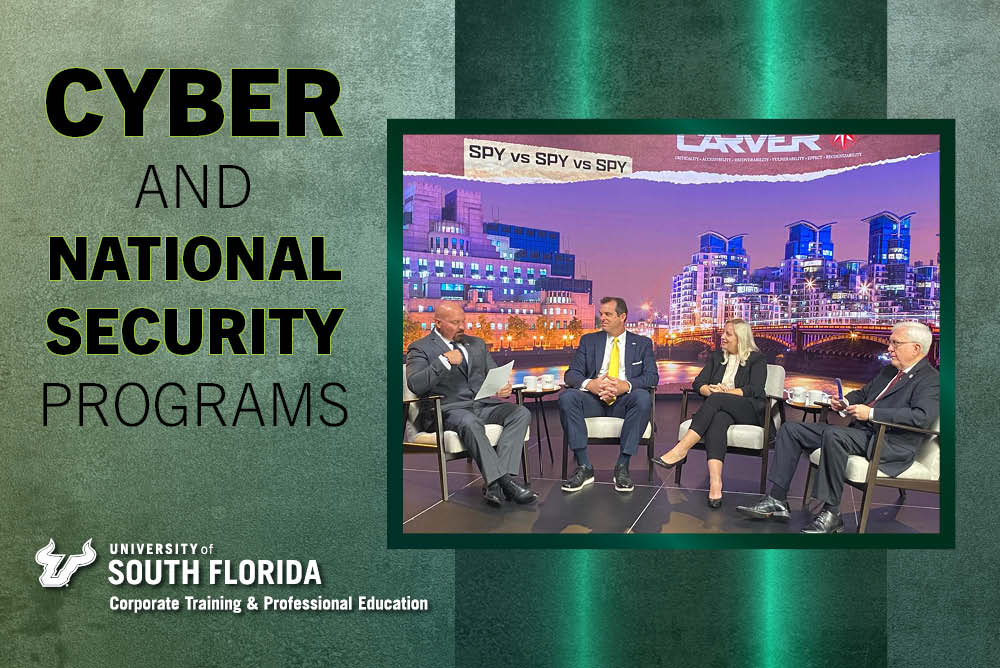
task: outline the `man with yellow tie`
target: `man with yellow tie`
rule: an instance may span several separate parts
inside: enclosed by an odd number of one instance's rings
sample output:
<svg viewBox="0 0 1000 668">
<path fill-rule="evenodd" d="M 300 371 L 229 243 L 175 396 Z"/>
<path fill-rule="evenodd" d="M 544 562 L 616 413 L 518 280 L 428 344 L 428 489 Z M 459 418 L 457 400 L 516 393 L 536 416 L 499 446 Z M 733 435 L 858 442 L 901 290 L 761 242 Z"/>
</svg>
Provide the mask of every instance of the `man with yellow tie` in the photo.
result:
<svg viewBox="0 0 1000 668">
<path fill-rule="evenodd" d="M 602 331 L 584 335 L 564 377 L 566 387 L 559 397 L 560 417 L 564 434 L 576 460 L 577 468 L 561 487 L 565 492 L 575 492 L 594 482 L 594 469 L 588 458 L 586 417 L 615 417 L 624 419 L 620 436 L 620 454 L 613 473 L 615 489 L 620 492 L 629 492 L 635 489 L 629 471 L 629 462 L 648 423 L 651 399 L 647 389 L 657 387 L 658 375 L 651 339 L 625 331 L 628 307 L 621 297 L 606 297 L 600 300 L 599 314 Z"/>
</svg>

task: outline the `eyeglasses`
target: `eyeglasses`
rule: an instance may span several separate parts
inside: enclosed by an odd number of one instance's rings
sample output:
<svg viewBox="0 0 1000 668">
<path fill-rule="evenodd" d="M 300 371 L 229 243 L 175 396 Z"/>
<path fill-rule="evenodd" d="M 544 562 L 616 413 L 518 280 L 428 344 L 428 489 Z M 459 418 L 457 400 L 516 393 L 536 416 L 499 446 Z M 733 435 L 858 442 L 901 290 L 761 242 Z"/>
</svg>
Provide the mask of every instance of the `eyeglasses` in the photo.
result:
<svg viewBox="0 0 1000 668">
<path fill-rule="evenodd" d="M 911 341 L 897 341 L 890 339 L 888 345 L 889 348 L 895 349 L 905 344 L 918 343 Z"/>
</svg>

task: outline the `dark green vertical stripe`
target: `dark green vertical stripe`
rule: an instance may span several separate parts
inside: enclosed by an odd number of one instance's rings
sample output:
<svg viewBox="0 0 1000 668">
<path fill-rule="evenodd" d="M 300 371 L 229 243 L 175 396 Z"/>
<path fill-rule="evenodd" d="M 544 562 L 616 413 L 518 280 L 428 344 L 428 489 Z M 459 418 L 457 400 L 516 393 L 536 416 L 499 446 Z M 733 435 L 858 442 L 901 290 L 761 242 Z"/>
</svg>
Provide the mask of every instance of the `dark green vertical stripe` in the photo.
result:
<svg viewBox="0 0 1000 668">
<path fill-rule="evenodd" d="M 885 117 L 886 107 L 886 5 L 881 2 L 806 3 L 765 0 L 663 6 L 660 2 L 599 3 L 594 0 L 556 3 L 508 2 L 489 4 L 456 1 L 456 116 L 461 118 L 796 117 Z M 691 662 L 706 666 L 790 666 L 835 665 L 849 655 L 860 665 L 885 666 L 885 551 L 707 551 L 701 552 L 583 551 L 456 551 L 456 664 L 591 665 L 661 665 Z"/>
<path fill-rule="evenodd" d="M 884 2 L 819 3 L 760 0 L 696 3 L 566 1 L 541 3 L 518 0 L 488 3 L 456 1 L 456 118 L 499 118 L 846 117 L 885 117 L 886 103 L 886 6 Z"/>
</svg>

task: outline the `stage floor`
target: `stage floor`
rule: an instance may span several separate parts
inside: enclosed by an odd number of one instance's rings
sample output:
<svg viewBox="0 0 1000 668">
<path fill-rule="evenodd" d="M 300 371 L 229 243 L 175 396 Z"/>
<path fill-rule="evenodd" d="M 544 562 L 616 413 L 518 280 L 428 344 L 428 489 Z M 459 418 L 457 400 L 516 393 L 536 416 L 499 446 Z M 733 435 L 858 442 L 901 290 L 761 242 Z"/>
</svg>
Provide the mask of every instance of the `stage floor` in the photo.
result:
<svg viewBox="0 0 1000 668">
<path fill-rule="evenodd" d="M 474 463 L 465 459 L 448 463 L 449 500 L 442 502 L 435 453 L 405 453 L 403 477 L 403 531 L 413 533 L 796 533 L 809 522 L 821 503 L 812 500 L 813 511 L 801 509 L 808 459 L 802 456 L 789 495 L 792 517 L 788 524 L 747 519 L 736 511 L 736 506 L 751 503 L 759 497 L 760 459 L 731 454 L 725 459 L 723 507 L 715 511 L 706 505 L 708 481 L 704 451 L 691 450 L 679 486 L 674 483 L 674 472 L 655 468 L 653 482 L 648 479 L 649 464 L 642 446 L 629 467 L 636 487 L 632 493 L 616 493 L 611 476 L 618 453 L 617 445 L 591 445 L 588 452 L 596 473 L 596 483 L 572 494 L 561 491 L 562 432 L 555 400 L 544 401 L 554 457 L 551 462 L 543 428 L 540 454 L 533 422 L 528 455 L 530 486 L 539 495 L 536 504 L 521 506 L 508 502 L 498 510 L 482 502 L 482 480 Z M 866 533 L 937 533 L 939 529 L 939 495 L 909 491 L 904 502 L 899 504 L 896 489 L 877 488 Z M 680 399 L 657 396 L 657 456 L 676 443 Z M 846 532 L 856 532 L 862 493 L 846 486 L 841 507 Z M 799 420 L 802 412 L 788 408 L 788 420 Z"/>
</svg>

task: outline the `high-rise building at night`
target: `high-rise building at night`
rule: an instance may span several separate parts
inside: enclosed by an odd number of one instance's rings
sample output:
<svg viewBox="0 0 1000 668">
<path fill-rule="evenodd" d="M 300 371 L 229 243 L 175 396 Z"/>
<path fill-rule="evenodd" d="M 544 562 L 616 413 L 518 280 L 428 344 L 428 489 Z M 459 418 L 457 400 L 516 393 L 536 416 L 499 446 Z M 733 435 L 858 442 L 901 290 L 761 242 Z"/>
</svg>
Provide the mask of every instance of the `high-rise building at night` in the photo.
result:
<svg viewBox="0 0 1000 668">
<path fill-rule="evenodd" d="M 831 234 L 832 222 L 819 226 L 804 220 L 800 220 L 786 226 L 789 232 L 788 240 L 785 245 L 784 259 L 796 257 L 805 258 L 821 258 L 832 259 L 834 255 Z"/>
<path fill-rule="evenodd" d="M 504 224 L 497 222 L 484 223 L 484 232 L 494 238 L 506 238 L 509 246 L 517 249 L 514 259 L 532 262 L 543 262 L 551 265 L 551 275 L 572 278 L 575 274 L 575 255 L 560 252 L 560 232 Z"/>
<path fill-rule="evenodd" d="M 704 325 L 718 325 L 724 323 L 727 295 L 735 292 L 735 285 L 749 282 L 749 258 L 743 246 L 743 234 L 727 237 L 711 230 L 699 235 L 699 251 L 692 255 L 691 263 L 685 266 L 681 273 L 672 277 L 668 320 L 670 327 L 677 328 Z"/>
<path fill-rule="evenodd" d="M 744 234 L 730 238 L 708 231 L 699 238 L 700 250 L 680 272 L 672 277 L 668 323 L 672 330 L 707 324 L 717 326 L 727 319 L 739 317 L 754 323 L 782 324 L 788 322 L 824 321 L 861 322 L 888 317 L 896 319 L 906 317 L 935 321 L 939 318 L 940 287 L 939 266 L 910 262 L 910 213 L 900 217 L 887 210 L 861 220 L 869 226 L 868 261 L 860 259 L 837 261 L 834 254 L 833 222 L 818 225 L 804 219 L 785 226 L 788 234 L 781 267 L 760 267 L 747 274 L 746 254 L 742 247 Z"/>
<path fill-rule="evenodd" d="M 837 277 L 837 265 L 834 259 L 834 245 L 832 239 L 832 227 L 834 222 L 818 225 L 806 220 L 800 220 L 785 226 L 788 231 L 788 240 L 785 246 L 785 255 L 781 266 L 783 291 L 791 296 L 791 318 L 810 318 L 823 311 L 829 301 L 828 293 Z"/>
<path fill-rule="evenodd" d="M 932 264 L 925 265 L 918 261 L 913 268 L 915 308 L 922 313 L 926 313 L 928 319 L 938 320 L 940 307 L 940 269 L 938 265 Z"/>
<path fill-rule="evenodd" d="M 839 287 L 848 290 L 856 290 L 864 284 L 864 269 L 865 263 L 860 260 L 846 260 L 837 262 L 837 275 Z"/>
<path fill-rule="evenodd" d="M 834 247 L 832 240 L 832 228 L 834 222 L 818 225 L 806 220 L 800 220 L 785 226 L 788 231 L 788 240 L 785 245 L 784 257 L 781 266 L 782 292 L 790 295 L 791 317 L 798 318 L 810 317 L 810 314 L 822 310 L 829 281 L 836 276 L 836 264 L 833 257 Z"/>
<path fill-rule="evenodd" d="M 760 293 L 778 294 L 782 292 L 781 277 L 781 267 L 768 266 L 755 269 L 751 272 L 751 281 L 760 287 Z"/>
<path fill-rule="evenodd" d="M 441 299 L 464 301 L 469 320 L 466 327 L 489 342 L 499 343 L 511 316 L 522 317 L 532 329 L 540 316 L 551 330 L 566 330 L 575 317 L 585 329 L 593 328 L 595 314 L 591 281 L 574 277 L 574 255 L 559 252 L 559 232 L 483 221 L 481 192 L 458 189 L 446 192 L 438 185 L 417 181 L 404 189 L 403 242 L 403 276 L 404 310 L 425 329 L 429 329 L 435 303 Z"/>
<path fill-rule="evenodd" d="M 909 266 L 910 252 L 910 219 L 915 211 L 899 216 L 889 211 L 883 211 L 861 220 L 869 225 L 868 262 L 873 274 L 879 274 L 878 292 L 880 302 L 894 301 L 912 297 L 912 277 Z M 881 265 L 882 270 L 875 269 L 874 265 Z"/>
</svg>

